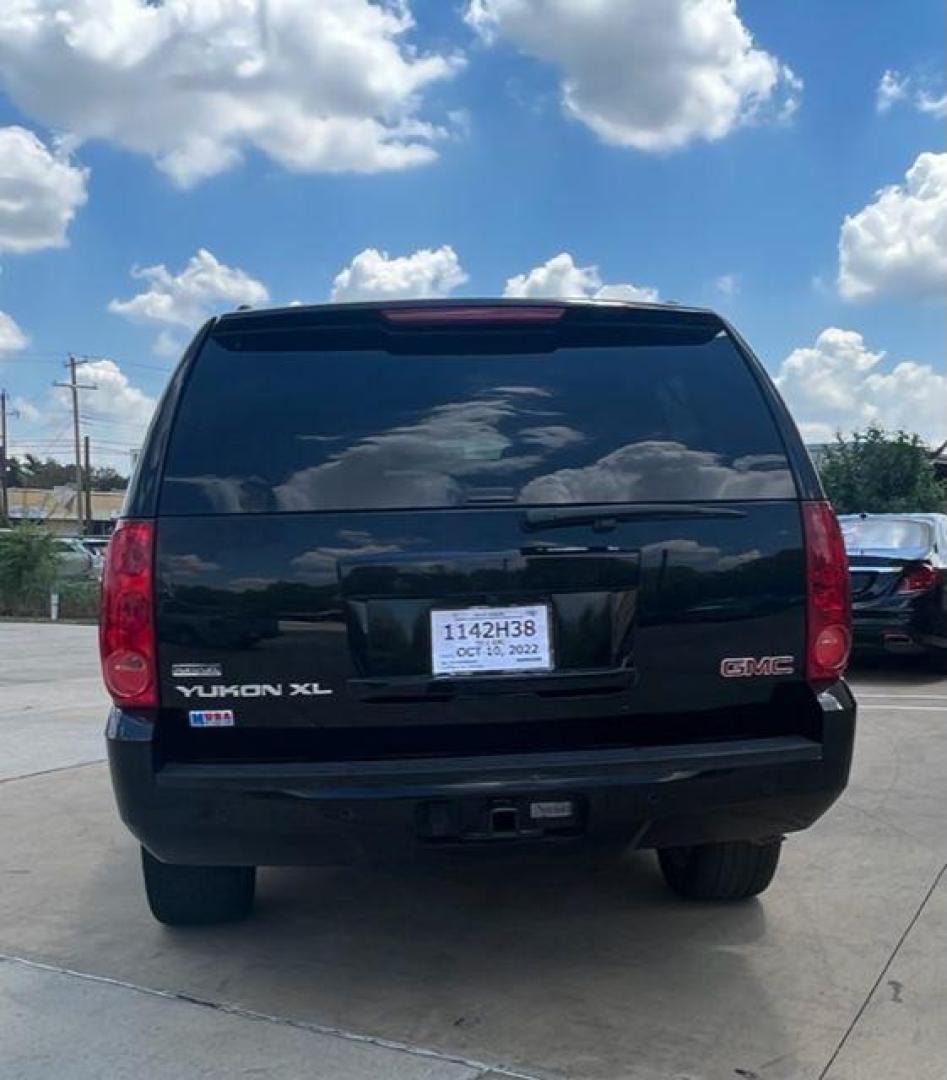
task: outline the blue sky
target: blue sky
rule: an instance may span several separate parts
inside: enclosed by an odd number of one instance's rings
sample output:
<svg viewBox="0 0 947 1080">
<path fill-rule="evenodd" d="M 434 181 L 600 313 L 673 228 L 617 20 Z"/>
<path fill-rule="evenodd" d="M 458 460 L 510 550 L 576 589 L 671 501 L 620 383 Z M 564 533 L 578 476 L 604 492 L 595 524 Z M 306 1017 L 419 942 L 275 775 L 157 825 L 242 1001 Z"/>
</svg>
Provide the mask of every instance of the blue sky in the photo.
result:
<svg viewBox="0 0 947 1080">
<path fill-rule="evenodd" d="M 368 248 L 384 255 L 357 261 L 337 295 L 498 295 L 517 274 L 521 293 L 593 293 L 603 285 L 628 285 L 627 294 L 712 305 L 730 315 L 776 376 L 808 438 L 877 418 L 891 426 L 914 425 L 930 439 L 947 439 L 944 296 L 947 285 L 947 163 L 943 143 L 945 14 L 941 0 L 799 0 L 790 4 L 764 0 L 591 0 L 584 13 L 564 0 L 422 0 L 387 8 L 362 0 L 283 1 L 295 21 L 281 27 L 278 16 L 227 0 L 217 23 L 195 0 L 170 0 L 144 10 L 136 0 L 115 0 L 93 18 L 88 0 L 8 0 L 0 14 L 0 313 L 0 383 L 21 404 L 12 425 L 12 448 L 69 457 L 66 403 L 49 388 L 68 350 L 113 361 L 89 366 L 88 425 L 97 459 L 121 466 L 194 323 L 243 299 L 317 302 L 330 298 L 336 277 Z M 243 87 L 278 63 L 281 71 L 259 91 Z M 52 14 L 68 9 L 76 33 L 64 37 Z M 702 56 L 696 19 L 715 40 Z M 160 266 L 167 272 L 134 278 L 132 268 Z M 175 281 L 201 249 L 209 258 Z"/>
</svg>

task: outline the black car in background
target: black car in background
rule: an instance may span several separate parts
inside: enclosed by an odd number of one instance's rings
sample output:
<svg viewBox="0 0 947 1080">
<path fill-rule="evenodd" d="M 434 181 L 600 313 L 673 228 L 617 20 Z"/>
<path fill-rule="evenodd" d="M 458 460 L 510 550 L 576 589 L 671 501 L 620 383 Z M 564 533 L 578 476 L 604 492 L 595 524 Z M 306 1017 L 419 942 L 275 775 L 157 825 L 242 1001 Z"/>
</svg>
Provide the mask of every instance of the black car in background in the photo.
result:
<svg viewBox="0 0 947 1080">
<path fill-rule="evenodd" d="M 850 565 L 852 593 L 855 649 L 862 652 L 881 652 L 930 655 L 938 664 L 947 665 L 947 514 L 876 514 L 842 515 L 840 520 Z"/>
</svg>

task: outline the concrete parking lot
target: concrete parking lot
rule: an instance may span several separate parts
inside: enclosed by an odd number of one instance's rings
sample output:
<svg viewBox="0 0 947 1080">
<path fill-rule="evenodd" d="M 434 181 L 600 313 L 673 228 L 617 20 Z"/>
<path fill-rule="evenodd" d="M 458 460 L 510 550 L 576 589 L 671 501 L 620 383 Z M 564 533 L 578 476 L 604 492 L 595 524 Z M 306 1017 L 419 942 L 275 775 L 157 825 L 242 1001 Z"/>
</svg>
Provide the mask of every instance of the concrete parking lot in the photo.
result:
<svg viewBox="0 0 947 1080">
<path fill-rule="evenodd" d="M 257 914 L 248 924 L 173 932 L 151 921 L 140 886 L 136 846 L 116 819 L 102 757 L 105 699 L 98 685 L 93 628 L 0 623 L 0 1075 L 3 1079 L 229 1077 L 482 1079 L 499 1076 L 677 1080 L 943 1080 L 947 1067 L 947 679 L 916 664 L 886 664 L 852 675 L 861 708 L 853 782 L 840 804 L 812 830 L 789 840 L 775 884 L 760 900 L 734 906 L 684 904 L 667 894 L 650 853 L 631 854 L 621 863 L 536 856 L 514 862 L 424 864 L 399 873 L 368 868 L 262 871 Z"/>
</svg>

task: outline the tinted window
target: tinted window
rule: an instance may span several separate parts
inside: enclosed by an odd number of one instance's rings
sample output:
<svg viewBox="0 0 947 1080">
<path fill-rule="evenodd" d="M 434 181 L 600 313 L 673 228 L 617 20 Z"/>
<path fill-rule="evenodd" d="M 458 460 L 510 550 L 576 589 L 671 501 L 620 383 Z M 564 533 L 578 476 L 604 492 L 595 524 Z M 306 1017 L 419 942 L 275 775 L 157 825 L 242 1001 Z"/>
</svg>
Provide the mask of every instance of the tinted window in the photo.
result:
<svg viewBox="0 0 947 1080">
<path fill-rule="evenodd" d="M 930 524 L 909 519 L 887 518 L 842 520 L 841 525 L 846 547 L 849 553 L 867 549 L 917 550 L 928 551 L 933 544 L 933 533 Z"/>
<path fill-rule="evenodd" d="M 205 346 L 185 390 L 172 433 L 161 501 L 161 513 L 246 512 L 445 507 L 487 503 L 554 504 L 666 500 L 759 499 L 793 497 L 795 490 L 781 442 L 754 376 L 727 336 L 721 335 L 703 343 L 564 348 L 544 353 L 437 355 L 394 355 L 384 351 L 230 351 L 212 340 Z"/>
</svg>

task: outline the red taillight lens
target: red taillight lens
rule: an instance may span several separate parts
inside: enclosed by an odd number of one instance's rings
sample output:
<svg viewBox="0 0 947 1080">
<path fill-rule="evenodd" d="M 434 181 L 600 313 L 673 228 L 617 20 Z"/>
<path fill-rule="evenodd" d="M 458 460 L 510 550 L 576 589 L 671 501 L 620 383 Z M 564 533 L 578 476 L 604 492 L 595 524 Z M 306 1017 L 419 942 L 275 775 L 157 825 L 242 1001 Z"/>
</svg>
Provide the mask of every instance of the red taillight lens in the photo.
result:
<svg viewBox="0 0 947 1080">
<path fill-rule="evenodd" d="M 115 704 L 124 707 L 149 707 L 157 704 L 156 654 L 153 614 L 153 568 L 154 530 L 151 522 L 127 521 L 119 524 L 109 543 L 103 577 L 99 640 L 104 681 Z"/>
<path fill-rule="evenodd" d="M 897 592 L 924 592 L 934 587 L 937 582 L 937 572 L 934 567 L 926 563 L 920 563 L 906 569 L 897 587 Z"/>
<path fill-rule="evenodd" d="M 843 673 L 848 661 L 851 645 L 850 579 L 847 558 L 841 531 L 831 506 L 824 502 L 803 503 L 803 516 L 807 562 L 807 678 L 812 682 L 833 681 Z"/>
</svg>

